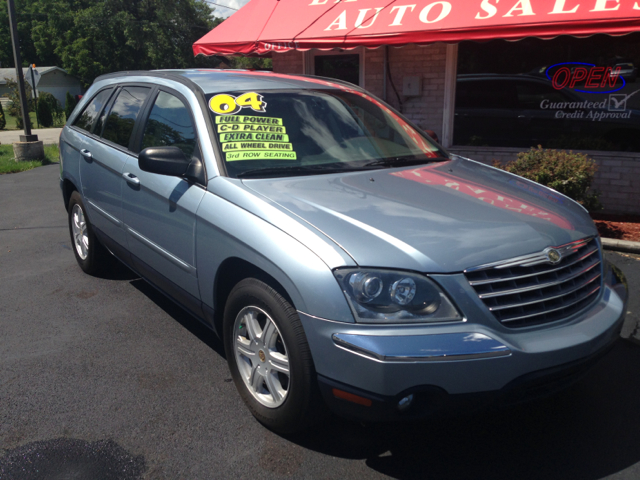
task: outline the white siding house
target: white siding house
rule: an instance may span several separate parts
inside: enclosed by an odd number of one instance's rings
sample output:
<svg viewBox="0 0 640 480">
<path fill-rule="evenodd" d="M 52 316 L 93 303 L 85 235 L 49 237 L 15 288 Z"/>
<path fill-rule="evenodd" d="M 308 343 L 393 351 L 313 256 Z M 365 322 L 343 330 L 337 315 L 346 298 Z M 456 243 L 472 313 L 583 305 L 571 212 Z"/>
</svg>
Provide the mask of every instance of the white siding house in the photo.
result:
<svg viewBox="0 0 640 480">
<path fill-rule="evenodd" d="M 37 67 L 36 70 L 40 73 L 41 77 L 37 87 L 37 91 L 48 92 L 55 96 L 58 100 L 64 109 L 65 104 L 66 94 L 68 92 L 72 95 L 80 95 L 84 93 L 81 82 L 75 77 L 68 74 L 64 69 L 53 66 L 45 67 Z M 0 97 L 2 97 L 2 103 L 4 107 L 8 101 L 3 95 L 11 93 L 4 79 L 16 80 L 15 68 L 0 68 Z M 25 76 L 28 74 L 28 68 L 23 68 L 23 72 Z"/>
</svg>

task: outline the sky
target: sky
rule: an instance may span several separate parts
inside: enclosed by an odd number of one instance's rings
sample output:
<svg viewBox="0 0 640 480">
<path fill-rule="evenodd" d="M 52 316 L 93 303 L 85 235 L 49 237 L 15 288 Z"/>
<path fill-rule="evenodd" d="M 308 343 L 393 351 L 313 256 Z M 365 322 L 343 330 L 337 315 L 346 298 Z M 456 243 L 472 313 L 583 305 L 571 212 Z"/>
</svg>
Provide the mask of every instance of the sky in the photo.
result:
<svg viewBox="0 0 640 480">
<path fill-rule="evenodd" d="M 249 0 L 212 0 L 206 3 L 210 3 L 211 7 L 215 8 L 215 15 L 226 18 L 236 12 L 234 10 L 226 8 L 220 5 L 231 7 L 237 10 L 249 2 Z M 212 4 L 213 1 L 217 4 Z"/>
</svg>

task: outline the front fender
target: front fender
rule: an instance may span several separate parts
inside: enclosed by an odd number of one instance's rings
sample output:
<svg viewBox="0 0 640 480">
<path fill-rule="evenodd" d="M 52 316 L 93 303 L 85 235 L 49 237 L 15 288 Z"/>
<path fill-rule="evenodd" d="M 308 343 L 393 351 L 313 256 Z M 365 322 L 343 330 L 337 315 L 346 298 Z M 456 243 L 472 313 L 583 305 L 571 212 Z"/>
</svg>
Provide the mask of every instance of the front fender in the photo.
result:
<svg viewBox="0 0 640 480">
<path fill-rule="evenodd" d="M 213 293 L 216 273 L 223 262 L 231 257 L 239 258 L 266 272 L 283 286 L 291 298 L 297 310 L 313 316 L 344 322 L 355 322 L 344 296 L 329 266 L 313 251 L 295 238 L 260 217 L 221 197 L 208 192 L 202 200 L 197 212 L 196 252 L 199 286 L 203 304 L 215 309 Z"/>
</svg>

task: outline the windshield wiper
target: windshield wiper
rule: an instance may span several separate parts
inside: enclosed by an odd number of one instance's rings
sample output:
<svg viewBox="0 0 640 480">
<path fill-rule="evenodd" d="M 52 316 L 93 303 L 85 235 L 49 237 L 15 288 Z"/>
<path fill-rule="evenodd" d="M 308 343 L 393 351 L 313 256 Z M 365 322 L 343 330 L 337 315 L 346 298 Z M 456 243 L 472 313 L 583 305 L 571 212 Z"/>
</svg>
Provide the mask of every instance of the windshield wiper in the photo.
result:
<svg viewBox="0 0 640 480">
<path fill-rule="evenodd" d="M 263 177 L 305 175 L 312 175 L 320 173 L 336 173 L 360 171 L 374 169 L 377 167 L 397 167 L 411 165 L 417 165 L 450 160 L 444 157 L 422 159 L 399 157 L 394 157 L 370 162 L 363 165 L 335 164 L 337 163 L 296 166 L 270 167 L 265 168 L 253 169 L 238 173 L 235 177 L 240 178 Z"/>
<path fill-rule="evenodd" d="M 241 172 L 236 175 L 237 178 L 244 178 L 266 176 L 268 177 L 281 175 L 288 176 L 301 174 L 302 175 L 311 175 L 319 173 L 338 173 L 342 172 L 359 170 L 362 168 L 353 168 L 342 166 L 337 166 L 334 164 L 321 164 L 319 165 L 297 166 L 271 167 L 269 168 L 254 169 Z"/>
<path fill-rule="evenodd" d="M 449 159 L 445 157 L 425 158 L 420 159 L 414 158 L 393 157 L 391 158 L 387 158 L 367 163 L 362 167 L 375 167 L 379 166 L 386 167 L 398 167 L 412 165 L 417 165 L 430 163 L 435 162 L 447 161 Z"/>
</svg>

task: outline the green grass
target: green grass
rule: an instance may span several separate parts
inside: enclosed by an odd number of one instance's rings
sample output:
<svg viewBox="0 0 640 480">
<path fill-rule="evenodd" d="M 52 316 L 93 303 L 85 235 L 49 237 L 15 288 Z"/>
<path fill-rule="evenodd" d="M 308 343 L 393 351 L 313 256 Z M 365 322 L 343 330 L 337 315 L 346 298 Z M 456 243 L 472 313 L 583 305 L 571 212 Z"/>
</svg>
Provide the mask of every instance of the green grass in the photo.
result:
<svg viewBox="0 0 640 480">
<path fill-rule="evenodd" d="M 0 145 L 0 174 L 16 173 L 32 169 L 37 167 L 54 163 L 59 162 L 59 151 L 57 145 L 48 145 L 44 146 L 45 156 L 44 160 L 38 161 L 32 161 L 16 162 L 15 159 L 13 149 L 13 145 Z"/>
<path fill-rule="evenodd" d="M 5 110 L 5 115 L 6 125 L 4 130 L 18 130 L 16 126 L 16 117 L 9 115 Z M 35 112 L 30 112 L 29 115 L 30 116 L 32 129 L 38 129 L 38 124 L 36 120 L 36 116 Z M 59 123 L 55 123 L 51 128 L 60 128 L 64 126 L 64 122 Z"/>
</svg>

